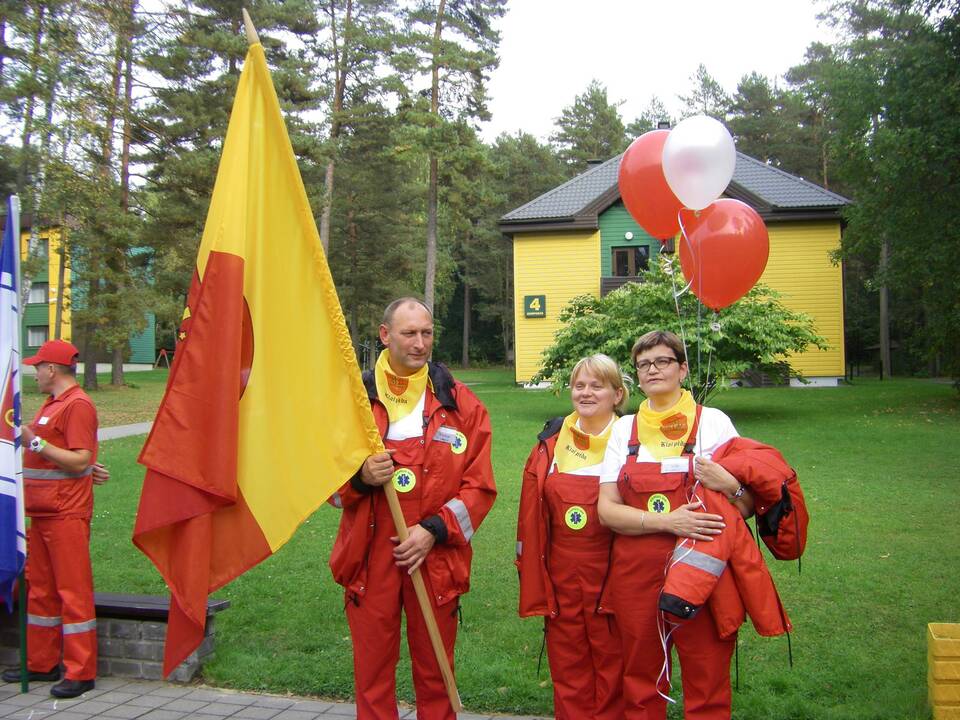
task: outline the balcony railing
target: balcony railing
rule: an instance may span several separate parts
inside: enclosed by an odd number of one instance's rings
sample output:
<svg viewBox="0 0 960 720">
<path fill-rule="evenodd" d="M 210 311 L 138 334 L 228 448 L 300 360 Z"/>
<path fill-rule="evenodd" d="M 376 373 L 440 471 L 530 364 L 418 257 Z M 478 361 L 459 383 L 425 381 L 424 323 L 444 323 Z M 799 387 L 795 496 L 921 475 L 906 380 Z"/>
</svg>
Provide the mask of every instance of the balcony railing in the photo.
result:
<svg viewBox="0 0 960 720">
<path fill-rule="evenodd" d="M 601 278 L 601 284 L 600 293 L 602 297 L 619 288 L 629 282 L 634 282 L 639 283 L 643 281 L 643 276 L 606 276 Z"/>
</svg>

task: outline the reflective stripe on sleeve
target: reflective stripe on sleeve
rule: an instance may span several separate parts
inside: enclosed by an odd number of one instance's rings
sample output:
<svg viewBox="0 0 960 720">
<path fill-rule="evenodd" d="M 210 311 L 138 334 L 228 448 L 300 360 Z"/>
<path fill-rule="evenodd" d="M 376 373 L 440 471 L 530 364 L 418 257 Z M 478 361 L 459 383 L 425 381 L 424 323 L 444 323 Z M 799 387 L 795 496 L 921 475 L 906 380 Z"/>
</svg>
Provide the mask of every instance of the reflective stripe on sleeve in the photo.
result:
<svg viewBox="0 0 960 720">
<path fill-rule="evenodd" d="M 96 619 L 75 623 L 65 623 L 63 626 L 63 634 L 66 635 L 83 633 L 96 629 L 97 625 Z"/>
<path fill-rule="evenodd" d="M 674 552 L 673 558 L 675 562 L 689 565 L 719 577 L 725 569 L 727 563 L 714 557 L 693 549 L 682 548 L 678 547 Z"/>
<path fill-rule="evenodd" d="M 523 545 L 523 541 L 517 541 L 516 546 L 516 553 L 517 557 L 522 556 Z"/>
<path fill-rule="evenodd" d="M 44 627 L 59 627 L 62 623 L 62 618 L 59 616 L 45 616 L 30 614 L 27 615 L 27 624 Z"/>
<path fill-rule="evenodd" d="M 334 492 L 331 497 L 331 501 L 335 507 L 342 509 L 343 505 L 342 504 L 342 497 L 338 492 Z"/>
<path fill-rule="evenodd" d="M 458 522 L 460 528 L 465 540 L 469 542 L 474 532 L 468 511 L 463 501 L 457 498 L 453 498 L 443 505 L 451 510 L 454 514 Z"/>
<path fill-rule="evenodd" d="M 89 466 L 81 472 L 69 472 L 61 470 L 53 469 L 23 468 L 23 475 L 24 479 L 47 479 L 54 480 L 82 478 L 92 474 L 92 466 Z"/>
</svg>

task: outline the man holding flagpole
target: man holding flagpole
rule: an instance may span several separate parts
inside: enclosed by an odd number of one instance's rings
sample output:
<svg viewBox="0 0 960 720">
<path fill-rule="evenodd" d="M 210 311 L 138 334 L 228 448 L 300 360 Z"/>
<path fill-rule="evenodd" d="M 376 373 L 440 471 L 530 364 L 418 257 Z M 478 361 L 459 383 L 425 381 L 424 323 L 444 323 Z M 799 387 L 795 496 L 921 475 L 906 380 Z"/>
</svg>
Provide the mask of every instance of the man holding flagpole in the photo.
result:
<svg viewBox="0 0 960 720">
<path fill-rule="evenodd" d="M 79 350 L 67 341 L 55 340 L 45 342 L 34 356 L 23 361 L 35 367 L 38 389 L 49 396 L 30 424 L 22 426 L 26 514 L 32 518 L 27 538 L 29 552 L 26 572 L 28 585 L 27 658 L 28 679 L 36 681 L 59 680 L 61 653 L 67 677 L 50 689 L 53 697 L 74 698 L 94 688 L 97 668 L 97 635 L 92 571 L 89 552 L 90 525 L 93 508 L 94 467 L 97 453 L 97 414 L 93 403 L 75 380 Z M 20 669 L 9 669 L 1 674 L 5 682 L 21 682 Z"/>
<path fill-rule="evenodd" d="M 459 596 L 468 590 L 472 551 L 470 541 L 497 496 L 491 464 L 491 431 L 487 410 L 468 388 L 455 380 L 445 366 L 430 362 L 433 340 L 433 317 L 426 305 L 416 298 L 403 297 L 388 305 L 378 333 L 385 348 L 373 372 L 364 373 L 364 384 L 387 451 L 370 455 L 353 478 L 332 499 L 344 511 L 330 561 L 335 580 L 345 588 L 347 617 L 352 635 L 357 716 L 359 720 L 397 718 L 396 667 L 399 656 L 401 609 L 405 611 L 418 718 L 436 720 L 455 717 L 409 576 L 418 568 L 423 572 L 441 638 L 452 667 Z M 389 482 L 396 489 L 409 535 L 403 542 L 398 539 L 382 487 Z"/>
</svg>

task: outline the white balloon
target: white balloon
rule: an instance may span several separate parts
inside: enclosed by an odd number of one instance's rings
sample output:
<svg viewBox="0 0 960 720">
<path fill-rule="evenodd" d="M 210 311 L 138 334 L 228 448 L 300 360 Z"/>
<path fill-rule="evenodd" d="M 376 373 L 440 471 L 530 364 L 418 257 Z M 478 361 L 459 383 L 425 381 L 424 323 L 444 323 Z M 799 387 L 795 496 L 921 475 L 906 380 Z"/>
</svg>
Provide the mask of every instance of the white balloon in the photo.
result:
<svg viewBox="0 0 960 720">
<path fill-rule="evenodd" d="M 732 179 L 736 161 L 736 153 L 733 140 L 728 130 L 716 119 L 703 115 L 686 118 L 671 130 L 664 145 L 662 156 L 662 165 L 666 181 L 678 199 L 688 208 L 695 210 L 703 209 L 720 196 Z"/>
</svg>

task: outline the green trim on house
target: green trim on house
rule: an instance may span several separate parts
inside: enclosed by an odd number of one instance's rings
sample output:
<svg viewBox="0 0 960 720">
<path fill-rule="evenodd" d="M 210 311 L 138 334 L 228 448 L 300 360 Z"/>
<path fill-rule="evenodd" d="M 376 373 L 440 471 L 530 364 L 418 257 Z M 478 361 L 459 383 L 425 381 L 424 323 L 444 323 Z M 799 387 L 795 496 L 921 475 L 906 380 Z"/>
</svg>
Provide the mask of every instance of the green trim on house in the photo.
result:
<svg viewBox="0 0 960 720">
<path fill-rule="evenodd" d="M 600 248 L 601 256 L 600 261 L 601 273 L 602 277 L 610 277 L 612 273 L 612 248 L 617 247 L 634 247 L 646 244 L 649 248 L 649 257 L 651 262 L 659 255 L 661 243 L 646 232 L 631 217 L 621 201 L 617 201 L 599 216 L 599 225 L 601 237 Z M 631 240 L 627 240 L 624 235 L 629 232 L 633 236 Z"/>
<path fill-rule="evenodd" d="M 39 345 L 28 345 L 28 328 L 33 327 L 43 327 L 49 329 L 49 313 L 48 304 L 40 303 L 34 303 L 32 304 L 26 304 L 21 319 L 21 357 L 27 357 L 33 355 L 39 349 Z"/>
<path fill-rule="evenodd" d="M 129 342 L 131 353 L 130 351 L 129 363 L 153 364 L 155 360 L 155 334 L 156 318 L 153 312 L 146 313 L 147 320 L 147 324 L 144 330 L 140 333 L 131 335 Z"/>
</svg>

